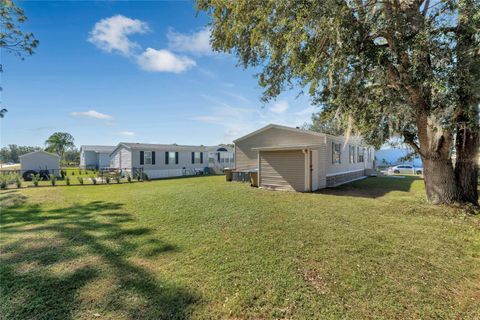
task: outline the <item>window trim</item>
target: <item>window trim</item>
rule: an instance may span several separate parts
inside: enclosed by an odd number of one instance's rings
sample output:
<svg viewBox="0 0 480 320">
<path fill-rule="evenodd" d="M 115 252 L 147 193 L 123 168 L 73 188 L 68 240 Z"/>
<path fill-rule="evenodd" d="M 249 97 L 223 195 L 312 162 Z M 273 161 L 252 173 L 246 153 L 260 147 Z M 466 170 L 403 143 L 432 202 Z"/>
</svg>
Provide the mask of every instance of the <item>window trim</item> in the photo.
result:
<svg viewBox="0 0 480 320">
<path fill-rule="evenodd" d="M 341 164 L 341 145 L 340 143 L 336 143 L 332 141 L 332 164 L 334 165 Z M 338 147 L 338 150 L 335 149 Z"/>
<path fill-rule="evenodd" d="M 152 151 L 144 151 L 144 165 L 152 165 Z M 148 158 L 150 162 L 148 164 L 147 160 Z"/>
</svg>

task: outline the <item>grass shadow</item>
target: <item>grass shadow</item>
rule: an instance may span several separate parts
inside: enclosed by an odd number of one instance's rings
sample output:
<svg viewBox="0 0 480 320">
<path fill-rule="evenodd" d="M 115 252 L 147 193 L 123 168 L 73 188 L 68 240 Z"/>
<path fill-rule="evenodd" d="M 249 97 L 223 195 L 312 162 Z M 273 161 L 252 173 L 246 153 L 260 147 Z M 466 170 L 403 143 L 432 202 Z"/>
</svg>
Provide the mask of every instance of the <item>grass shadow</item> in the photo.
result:
<svg viewBox="0 0 480 320">
<path fill-rule="evenodd" d="M 188 290 L 164 279 L 160 279 L 146 268 L 132 262 L 131 257 L 149 258 L 179 250 L 177 246 L 153 236 L 150 228 L 133 227 L 128 223 L 136 219 L 130 214 L 122 211 L 124 206 L 120 203 L 96 201 L 55 209 L 49 209 L 37 204 L 25 204 L 23 200 L 18 200 L 15 205 L 3 206 L 0 218 L 0 239 L 2 244 L 0 254 L 0 276 L 1 280 L 0 319 L 71 319 L 81 314 L 81 318 L 92 318 L 94 313 L 118 316 L 129 319 L 188 319 L 190 306 L 198 301 L 198 297 Z M 108 277 L 107 287 L 97 287 L 96 283 L 103 284 Z M 85 291 L 90 298 L 81 298 Z M 97 288 L 102 294 L 96 293 Z"/>
<path fill-rule="evenodd" d="M 382 197 L 387 194 L 394 191 L 409 192 L 414 181 L 419 180 L 418 177 L 405 176 L 404 178 L 378 177 L 371 177 L 364 179 L 341 185 L 337 187 L 322 189 L 316 192 L 316 193 L 329 195 L 355 197 L 376 198 Z"/>
</svg>

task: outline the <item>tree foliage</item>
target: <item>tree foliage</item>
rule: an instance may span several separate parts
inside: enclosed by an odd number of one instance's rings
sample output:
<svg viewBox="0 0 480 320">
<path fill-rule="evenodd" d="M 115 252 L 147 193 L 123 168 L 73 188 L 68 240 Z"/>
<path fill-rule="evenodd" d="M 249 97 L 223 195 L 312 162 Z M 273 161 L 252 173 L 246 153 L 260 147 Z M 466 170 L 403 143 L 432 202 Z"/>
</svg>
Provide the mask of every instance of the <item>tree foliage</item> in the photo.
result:
<svg viewBox="0 0 480 320">
<path fill-rule="evenodd" d="M 19 157 L 22 155 L 32 152 L 41 150 L 41 148 L 40 147 L 32 146 L 20 146 L 13 144 L 11 144 L 6 147 L 1 148 L 0 151 L 0 161 L 4 163 L 11 162 L 15 163 L 19 163 Z"/>
<path fill-rule="evenodd" d="M 20 29 L 20 25 L 26 22 L 27 18 L 24 12 L 24 10 L 16 6 L 14 2 L 10 0 L 0 0 L 1 4 L 0 11 L 0 22 L 2 29 L 0 37 L 0 47 L 5 49 L 6 51 L 14 54 L 22 58 L 25 54 L 30 55 L 34 53 L 34 49 L 38 46 L 39 42 L 32 33 L 23 31 Z"/>
<path fill-rule="evenodd" d="M 371 144 L 380 145 L 390 137 L 400 135 L 420 155 L 426 166 L 425 177 L 428 198 L 435 203 L 456 201 L 461 198 L 461 188 L 468 187 L 455 182 L 451 154 L 460 122 L 463 129 L 472 131 L 467 144 L 478 144 L 478 103 L 480 99 L 480 2 L 476 0 L 413 0 L 407 1 L 383 0 L 264 1 L 197 0 L 198 8 L 207 12 L 211 16 L 212 46 L 215 50 L 235 54 L 244 67 L 252 66 L 259 70 L 258 79 L 264 90 L 262 99 L 266 101 L 276 97 L 285 89 L 298 87 L 310 94 L 313 103 L 322 105 L 323 118 L 349 120 L 354 131 L 360 134 Z M 470 154 L 465 160 L 470 164 L 459 175 L 472 175 L 476 168 Z M 439 170 L 444 176 L 436 174 Z M 473 191 L 477 186 L 470 186 Z"/>
<path fill-rule="evenodd" d="M 55 132 L 45 141 L 46 151 L 58 154 L 64 161 L 64 155 L 66 151 L 75 148 L 73 135 L 65 132 Z"/>
<path fill-rule="evenodd" d="M 39 42 L 32 33 L 22 31 L 20 25 L 26 22 L 27 18 L 24 12 L 24 10 L 16 6 L 12 0 L 0 0 L 0 48 L 19 57 L 23 60 L 25 55 L 32 55 L 39 44 Z M 7 112 L 7 108 L 1 108 L 0 113 L 0 118 L 3 118 Z M 3 73 L 3 65 L 0 61 L 0 74 Z M 0 85 L 0 91 L 3 89 Z"/>
</svg>

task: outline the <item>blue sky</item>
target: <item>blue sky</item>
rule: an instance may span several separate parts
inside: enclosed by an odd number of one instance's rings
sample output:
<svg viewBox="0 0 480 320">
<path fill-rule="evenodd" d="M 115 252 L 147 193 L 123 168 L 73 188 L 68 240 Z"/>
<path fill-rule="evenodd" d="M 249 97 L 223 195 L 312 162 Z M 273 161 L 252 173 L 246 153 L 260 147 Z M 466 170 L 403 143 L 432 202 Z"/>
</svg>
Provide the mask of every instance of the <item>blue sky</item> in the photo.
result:
<svg viewBox="0 0 480 320">
<path fill-rule="evenodd" d="M 209 33 L 206 15 L 197 16 L 193 2 L 109 2 L 71 1 L 43 2 L 30 1 L 18 3 L 24 8 L 29 19 L 23 28 L 34 33 L 40 43 L 36 53 L 23 61 L 3 51 L 1 58 L 4 66 L 2 99 L 9 112 L 1 122 L 2 144 L 42 145 L 48 136 L 55 131 L 64 131 L 73 134 L 77 146 L 84 144 L 116 144 L 121 141 L 154 143 L 205 144 L 229 143 L 234 139 L 272 122 L 292 126 L 298 126 L 309 120 L 314 109 L 306 96 L 297 97 L 298 91 L 286 92 L 274 102 L 264 105 L 259 101 L 261 90 L 254 76 L 256 70 L 237 67 L 236 57 L 211 52 L 208 41 Z"/>
</svg>

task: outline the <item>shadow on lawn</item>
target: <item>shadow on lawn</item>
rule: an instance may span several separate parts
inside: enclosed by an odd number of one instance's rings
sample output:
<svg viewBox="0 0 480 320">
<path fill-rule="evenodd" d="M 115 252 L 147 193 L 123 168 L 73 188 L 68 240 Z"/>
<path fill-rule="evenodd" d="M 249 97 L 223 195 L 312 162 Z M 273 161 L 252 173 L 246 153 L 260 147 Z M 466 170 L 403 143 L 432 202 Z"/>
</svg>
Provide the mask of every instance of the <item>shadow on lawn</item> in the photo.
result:
<svg viewBox="0 0 480 320">
<path fill-rule="evenodd" d="M 339 196 L 374 198 L 378 198 L 394 191 L 409 192 L 414 181 L 420 179 L 417 177 L 406 176 L 403 178 L 381 177 L 371 177 L 361 180 L 359 180 L 336 187 L 332 188 L 322 189 L 315 193 L 324 194 Z"/>
<path fill-rule="evenodd" d="M 0 254 L 1 261 L 0 272 L 2 296 L 0 302 L 0 318 L 11 319 L 71 319 L 81 314 L 81 318 L 93 318 L 95 313 L 121 315 L 130 319 L 182 319 L 189 318 L 188 307 L 197 301 L 197 297 L 185 289 L 162 280 L 144 268 L 129 261 L 129 255 L 146 259 L 178 249 L 174 246 L 149 235 L 152 231 L 147 228 L 129 227 L 124 224 L 134 220 L 129 213 L 120 212 L 122 205 L 118 203 L 97 201 L 58 209 L 45 209 L 38 205 L 28 205 L 20 198 L 14 205 L 3 207 L 1 214 L 1 227 L 2 239 L 15 239 L 2 247 Z"/>
</svg>

